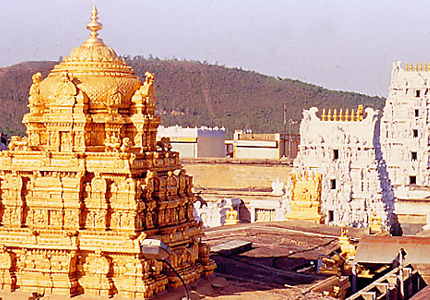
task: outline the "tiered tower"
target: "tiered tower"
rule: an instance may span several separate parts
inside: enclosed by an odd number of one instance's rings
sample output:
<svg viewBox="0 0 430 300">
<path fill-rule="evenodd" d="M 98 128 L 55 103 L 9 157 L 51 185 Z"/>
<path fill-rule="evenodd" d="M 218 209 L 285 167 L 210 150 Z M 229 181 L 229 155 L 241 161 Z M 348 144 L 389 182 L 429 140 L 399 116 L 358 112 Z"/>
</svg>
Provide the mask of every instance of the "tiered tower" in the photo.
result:
<svg viewBox="0 0 430 300">
<path fill-rule="evenodd" d="M 423 185 L 427 186 L 430 184 L 429 173 L 429 162 L 430 156 L 428 144 L 430 135 L 429 124 L 428 102 L 430 96 L 428 82 L 430 78 L 430 63 L 410 64 L 406 64 L 404 70 L 401 66 L 401 62 L 394 62 L 391 77 L 391 84 L 389 90 L 389 95 L 385 104 L 383 116 L 381 120 L 381 137 L 380 137 L 383 154 L 387 164 L 389 177 L 393 186 L 404 185 Z"/>
<path fill-rule="evenodd" d="M 298 155 L 294 162 L 295 172 L 316 171 L 322 175 L 321 184 L 321 211 L 325 216 L 325 223 L 340 225 L 344 223 L 349 226 L 362 227 L 368 226 L 370 217 L 375 213 L 380 217 L 385 227 L 389 225 L 391 214 L 393 210 L 393 197 L 387 177 L 379 143 L 379 119 L 378 112 L 360 105 L 356 111 L 328 110 L 323 110 L 321 118 L 316 116 L 318 109 L 314 107 L 304 111 L 300 129 L 301 138 Z M 294 186 L 294 179 L 290 183 L 290 191 Z M 291 195 L 291 203 L 294 204 L 294 195 Z"/>
<path fill-rule="evenodd" d="M 92 34 L 82 45 L 76 48 L 42 80 L 40 73 L 34 74 L 29 99 L 29 113 L 24 116 L 23 122 L 27 128 L 27 138 L 13 137 L 9 150 L 0 153 L 0 223 L 0 280 L 2 288 L 51 293 L 106 295 L 118 294 L 131 297 L 149 297 L 170 287 L 180 287 L 180 281 L 162 262 L 144 259 L 140 250 L 140 243 L 146 238 L 160 239 L 171 248 L 170 262 L 188 283 L 213 272 L 216 264 L 209 259 L 209 247 L 199 241 L 202 236 L 201 225 L 194 220 L 192 207 L 196 197 L 192 192 L 192 178 L 181 168 L 177 151 L 172 153 L 168 138 L 156 143 L 156 131 L 161 119 L 155 115 L 156 99 L 153 74 L 147 72 L 145 83 L 141 82 L 126 63 L 97 36 L 101 28 L 95 7 L 92 12 L 92 21 L 86 25 Z"/>
</svg>

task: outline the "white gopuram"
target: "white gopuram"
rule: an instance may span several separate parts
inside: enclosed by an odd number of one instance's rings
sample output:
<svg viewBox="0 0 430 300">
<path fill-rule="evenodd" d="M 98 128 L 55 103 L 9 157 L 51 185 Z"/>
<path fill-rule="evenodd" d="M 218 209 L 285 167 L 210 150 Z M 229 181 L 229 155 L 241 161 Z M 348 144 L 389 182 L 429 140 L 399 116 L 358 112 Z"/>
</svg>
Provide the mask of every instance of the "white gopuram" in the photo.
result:
<svg viewBox="0 0 430 300">
<path fill-rule="evenodd" d="M 316 106 L 304 111 L 300 129 L 301 138 L 298 155 L 294 162 L 295 172 L 316 171 L 322 174 L 321 210 L 326 216 L 325 223 L 329 224 L 340 225 L 344 223 L 349 226 L 360 227 L 368 226 L 369 219 L 375 212 L 385 226 L 389 226 L 391 215 L 393 211 L 393 194 L 387 176 L 385 163 L 382 158 L 379 140 L 379 112 L 371 108 L 364 109 L 361 104 L 356 112 L 338 112 L 329 110 L 327 114 L 324 109 L 320 119 L 316 114 L 318 110 Z"/>
<path fill-rule="evenodd" d="M 429 177 L 430 157 L 429 122 L 430 96 L 429 90 L 430 78 L 430 64 L 424 63 L 406 64 L 403 70 L 400 61 L 393 63 L 389 93 L 381 120 L 381 132 L 380 141 L 383 155 L 386 162 L 390 181 L 393 187 L 395 198 L 395 213 L 404 231 L 413 226 L 424 225 L 423 229 L 430 229 L 430 181 Z M 412 230 L 412 234 L 420 229 Z"/>
<path fill-rule="evenodd" d="M 430 71 L 426 64 L 424 68 L 421 64 L 410 65 L 406 64 L 405 69 L 401 68 L 400 62 L 394 62 L 393 66 L 389 91 L 389 95 L 386 102 L 381 120 L 381 129 L 380 142 L 384 158 L 387 164 L 387 168 L 392 186 L 411 185 L 417 185 L 422 186 L 429 185 L 429 119 L 428 112 L 430 99 L 428 81 L 430 81 Z"/>
</svg>

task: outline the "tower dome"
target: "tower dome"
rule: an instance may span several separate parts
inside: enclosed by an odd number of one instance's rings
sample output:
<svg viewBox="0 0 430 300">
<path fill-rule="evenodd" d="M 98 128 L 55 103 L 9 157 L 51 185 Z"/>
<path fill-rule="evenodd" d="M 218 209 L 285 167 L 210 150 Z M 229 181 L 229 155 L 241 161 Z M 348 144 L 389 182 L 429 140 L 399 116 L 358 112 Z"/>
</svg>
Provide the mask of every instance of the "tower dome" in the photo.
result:
<svg viewBox="0 0 430 300">
<path fill-rule="evenodd" d="M 27 128 L 27 132 L 30 145 L 35 149 L 54 151 L 94 151 L 98 152 L 109 151 L 118 151 L 121 144 L 136 151 L 154 150 L 156 146 L 156 131 L 160 121 L 159 116 L 154 115 L 156 104 L 155 89 L 153 85 L 154 75 L 148 72 L 145 73 L 146 79 L 144 83 L 140 81 L 131 67 L 118 57 L 114 50 L 106 45 L 98 36 L 98 31 L 102 29 L 102 24 L 98 22 L 98 12 L 94 5 L 91 20 L 86 26 L 90 31 L 90 37 L 80 46 L 72 50 L 69 56 L 64 58 L 62 62 L 55 66 L 48 76 L 42 81 L 40 72 L 33 76 L 33 84 L 30 89 L 29 105 L 30 113 L 25 115 L 23 121 Z"/>
<path fill-rule="evenodd" d="M 106 100 L 110 93 L 119 93 L 121 98 L 119 105 L 119 109 L 127 109 L 130 104 L 130 100 L 132 96 L 141 85 L 140 81 L 135 75 L 133 69 L 117 56 L 114 50 L 105 44 L 98 36 L 98 31 L 102 29 L 102 24 L 98 22 L 98 12 L 95 6 L 93 7 L 91 21 L 87 24 L 87 28 L 91 31 L 90 36 L 82 45 L 72 50 L 69 56 L 64 58 L 60 64 L 56 65 L 47 78 L 40 82 L 40 101 L 45 105 L 49 105 L 54 99 L 52 92 L 57 90 L 62 82 L 62 74 L 66 73 L 71 82 L 88 97 L 90 110 L 94 111 L 106 108 Z"/>
</svg>

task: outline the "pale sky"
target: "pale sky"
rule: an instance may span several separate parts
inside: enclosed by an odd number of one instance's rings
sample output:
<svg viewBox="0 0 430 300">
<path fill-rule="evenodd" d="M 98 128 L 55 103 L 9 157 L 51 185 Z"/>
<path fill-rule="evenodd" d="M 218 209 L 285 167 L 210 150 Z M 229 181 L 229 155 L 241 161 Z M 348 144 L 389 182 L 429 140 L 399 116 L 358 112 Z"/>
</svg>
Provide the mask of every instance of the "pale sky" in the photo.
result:
<svg viewBox="0 0 430 300">
<path fill-rule="evenodd" d="M 268 75 L 295 79 L 337 90 L 355 91 L 371 95 L 387 96 L 391 70 L 393 61 L 412 62 L 430 62 L 430 1 L 362 0 L 307 1 L 303 0 L 212 0 L 126 0 L 122 1 L 104 0 L 0 0 L 0 68 L 29 60 L 57 60 L 61 56 L 67 56 L 72 49 L 80 45 L 89 35 L 86 25 L 90 20 L 92 5 L 96 4 L 99 11 L 99 20 L 104 26 L 99 36 L 120 55 L 152 55 L 161 58 L 171 58 L 206 61 L 211 64 L 217 63 L 229 67 L 238 67 Z"/>
</svg>

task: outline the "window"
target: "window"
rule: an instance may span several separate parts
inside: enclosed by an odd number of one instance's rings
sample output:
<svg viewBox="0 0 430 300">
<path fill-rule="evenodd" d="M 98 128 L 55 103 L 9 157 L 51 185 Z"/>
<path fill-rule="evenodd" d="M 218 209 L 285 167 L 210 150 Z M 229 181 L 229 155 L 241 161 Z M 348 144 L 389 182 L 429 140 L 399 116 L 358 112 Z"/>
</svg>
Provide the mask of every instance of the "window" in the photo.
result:
<svg viewBox="0 0 430 300">
<path fill-rule="evenodd" d="M 417 109 L 415 109 L 415 117 L 419 117 L 419 110 Z"/>
<path fill-rule="evenodd" d="M 416 97 L 420 97 L 420 90 L 416 90 Z"/>
<path fill-rule="evenodd" d="M 409 177 L 410 179 L 410 183 L 411 185 L 415 185 L 416 183 L 416 176 L 411 176 Z"/>
<path fill-rule="evenodd" d="M 417 129 L 413 129 L 413 137 L 417 138 L 418 136 L 418 130 Z"/>
<path fill-rule="evenodd" d="M 329 210 L 328 213 L 328 222 L 333 222 L 334 220 L 334 212 L 333 210 Z"/>
<path fill-rule="evenodd" d="M 413 161 L 417 160 L 417 152 L 411 152 L 411 160 Z"/>
<path fill-rule="evenodd" d="M 339 159 L 339 150 L 338 149 L 334 149 L 333 152 L 333 159 L 335 160 Z"/>
<path fill-rule="evenodd" d="M 331 189 L 334 190 L 336 189 L 336 179 L 331 179 L 330 182 Z"/>
</svg>

